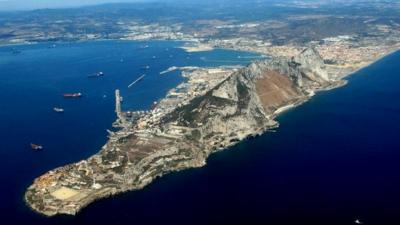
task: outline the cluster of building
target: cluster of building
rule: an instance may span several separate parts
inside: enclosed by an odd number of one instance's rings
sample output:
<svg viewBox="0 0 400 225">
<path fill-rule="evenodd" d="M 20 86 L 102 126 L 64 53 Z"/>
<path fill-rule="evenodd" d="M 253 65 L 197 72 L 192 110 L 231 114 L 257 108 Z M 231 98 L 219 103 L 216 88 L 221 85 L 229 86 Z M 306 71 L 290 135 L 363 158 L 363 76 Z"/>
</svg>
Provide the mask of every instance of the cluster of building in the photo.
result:
<svg viewBox="0 0 400 225">
<path fill-rule="evenodd" d="M 314 46 L 318 51 L 327 64 L 345 68 L 360 68 L 383 56 L 389 52 L 392 52 L 400 47 L 400 31 L 398 35 L 391 35 L 387 37 L 387 39 L 378 38 L 380 39 L 372 38 L 360 37 L 353 35 L 340 35 L 323 39 L 320 41 L 314 41 L 307 44 Z M 267 41 L 259 40 L 254 40 L 246 38 L 232 38 L 234 39 L 211 40 L 208 43 L 216 47 L 232 49 L 259 53 L 264 55 L 276 57 L 284 57 L 289 58 L 299 54 L 304 48 L 303 46 L 292 44 L 278 45 L 274 45 Z"/>
<path fill-rule="evenodd" d="M 116 94 L 116 113 L 118 117 L 115 125 L 121 128 L 117 132 L 109 131 L 109 141 L 103 147 L 100 153 L 80 162 L 53 170 L 36 179 L 33 186 L 27 190 L 26 199 L 33 208 L 49 216 L 61 211 L 68 214 L 75 214 L 85 204 L 100 197 L 105 197 L 107 193 L 128 190 L 138 176 L 143 180 L 147 176 L 151 179 L 151 174 L 142 174 L 131 168 L 137 166 L 137 161 L 154 152 L 161 151 L 156 149 L 161 147 L 165 148 L 171 142 L 171 149 L 175 149 L 173 140 L 184 140 L 183 136 L 191 132 L 191 128 L 179 126 L 175 123 L 163 123 L 162 119 L 177 108 L 189 103 L 193 99 L 204 94 L 236 71 L 236 68 L 207 68 L 185 67 L 180 69 L 187 81 L 170 90 L 167 95 L 150 112 L 121 112 L 121 97 L 117 89 Z M 165 162 L 159 162 L 161 166 Z"/>
<path fill-rule="evenodd" d="M 223 80 L 227 78 L 231 74 L 237 70 L 236 68 L 207 68 L 187 67 L 178 68 L 182 71 L 182 76 L 186 78 L 187 81 L 170 90 L 165 97 L 158 103 L 154 109 L 144 116 L 142 116 L 136 123 L 137 125 L 136 130 L 147 130 L 148 133 L 156 133 L 162 136 L 164 131 L 160 131 L 158 126 L 165 115 L 172 112 L 177 108 L 186 105 L 195 98 L 203 95 L 208 91 L 213 88 Z M 182 133 L 180 127 L 178 132 L 174 129 L 169 131 L 173 133 Z"/>
<path fill-rule="evenodd" d="M 237 50 L 244 51 L 260 53 L 260 54 L 278 57 L 291 57 L 299 54 L 303 48 L 302 47 L 290 44 L 288 45 L 274 45 L 270 42 L 263 40 L 258 39 L 242 38 L 231 38 L 233 39 L 211 40 L 210 39 L 209 43 L 214 46 L 220 48 L 224 48 Z"/>
<path fill-rule="evenodd" d="M 176 142 L 181 141 L 180 144 L 187 144 L 184 137 L 189 134 L 193 136 L 196 130 L 192 128 L 178 125 L 177 120 L 173 120 L 165 123 L 167 115 L 172 114 L 177 108 L 187 106 L 197 97 L 203 96 L 235 72 L 237 68 L 226 67 L 214 68 L 182 67 L 172 67 L 161 73 L 166 74 L 175 70 L 182 70 L 182 76 L 186 78 L 185 82 L 170 90 L 160 102 L 156 102 L 151 110 L 139 112 L 121 112 L 121 98 L 117 90 L 116 95 L 116 111 L 118 119 L 114 125 L 120 129 L 116 131 L 109 131 L 109 140 L 100 153 L 72 165 L 53 170 L 38 178 L 28 191 L 26 197 L 32 207 L 45 213 L 53 214 L 60 209 L 66 210 L 70 214 L 80 209 L 82 205 L 107 193 L 114 192 L 117 187 L 121 190 L 128 190 L 136 177 L 151 177 L 152 170 L 144 171 L 136 171 L 133 167 L 141 168 L 136 164 L 149 155 L 165 154 L 165 149 L 170 148 L 174 151 L 182 146 L 176 146 Z M 235 34 L 225 38 L 214 36 L 204 39 L 197 39 L 196 33 L 190 34 L 178 24 L 167 26 L 156 23 L 146 24 L 134 22 L 119 22 L 116 29 L 107 33 L 99 31 L 93 33 L 78 29 L 74 34 L 61 28 L 46 32 L 41 28 L 33 28 L 25 33 L 24 29 L 19 29 L 15 34 L 16 39 L 11 39 L 10 42 L 22 42 L 28 40 L 40 40 L 59 39 L 62 32 L 64 39 L 88 39 L 111 38 L 129 40 L 167 39 L 180 40 L 194 40 L 197 45 L 184 47 L 188 51 L 199 51 L 208 50 L 214 47 L 261 53 L 268 56 L 289 58 L 299 54 L 306 46 L 293 43 L 286 43 L 279 45 L 258 37 L 248 36 L 239 37 Z M 314 46 L 327 64 L 335 69 L 340 68 L 359 68 L 400 47 L 400 31 L 393 31 L 387 26 L 377 26 L 379 33 L 390 33 L 387 38 L 361 37 L 354 35 L 340 35 L 307 43 Z M 249 30 L 253 32 L 261 26 L 275 28 L 286 25 L 275 21 L 269 23 L 220 24 L 212 27 L 217 30 Z M 216 145 L 223 142 L 220 135 L 216 135 L 212 143 Z M 161 158 L 150 165 L 165 165 Z M 183 146 L 188 150 L 192 146 Z M 199 128 L 203 124 L 197 124 Z"/>
<path fill-rule="evenodd" d="M 152 39 L 173 40 L 178 40 L 178 39 L 182 40 L 191 39 L 192 37 L 181 32 L 181 27 L 178 25 L 165 26 L 158 24 L 153 24 L 143 25 L 135 23 L 133 24 L 125 25 L 126 32 L 121 39 L 126 40 L 148 40 Z"/>
<path fill-rule="evenodd" d="M 398 48 L 400 45 L 388 45 L 383 42 L 377 42 L 370 39 L 369 44 L 360 45 L 357 37 L 347 36 L 339 36 L 337 37 L 329 38 L 325 39 L 319 44 L 316 47 L 320 54 L 324 59 L 326 63 L 335 65 L 341 67 L 351 67 L 358 68 L 364 66 L 369 63 L 377 59 Z"/>
<path fill-rule="evenodd" d="M 118 188 L 123 189 L 125 183 L 129 183 L 128 179 L 132 179 L 131 174 L 125 172 L 126 165 L 128 167 L 127 153 L 121 151 L 118 147 L 119 141 L 129 133 L 125 130 L 121 130 L 111 135 L 108 143 L 103 147 L 102 154 L 97 154 L 86 160 L 81 161 L 72 165 L 65 166 L 48 172 L 35 180 L 35 185 L 29 188 L 25 196 L 27 201 L 30 202 L 31 207 L 44 213 L 44 214 L 51 215 L 61 209 L 64 213 L 73 214 L 79 211 L 83 204 L 99 197 L 108 195 L 105 193 L 116 191 L 117 184 L 119 184 Z"/>
</svg>

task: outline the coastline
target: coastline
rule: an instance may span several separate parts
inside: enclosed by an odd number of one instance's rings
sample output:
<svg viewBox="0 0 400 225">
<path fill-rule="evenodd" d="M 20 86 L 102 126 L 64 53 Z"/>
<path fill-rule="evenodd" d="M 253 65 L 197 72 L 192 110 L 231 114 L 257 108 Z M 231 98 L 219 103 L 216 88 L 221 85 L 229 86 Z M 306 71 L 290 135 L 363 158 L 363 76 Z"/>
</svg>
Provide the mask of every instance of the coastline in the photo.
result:
<svg viewBox="0 0 400 225">
<path fill-rule="evenodd" d="M 157 177 L 164 175 L 164 172 L 154 177 L 145 181 L 135 186 L 122 190 L 104 189 L 103 194 L 99 194 L 89 199 L 89 198 L 80 205 L 78 209 L 74 211 L 62 212 L 57 212 L 56 214 L 71 214 L 75 215 L 77 213 L 83 208 L 92 202 L 96 201 L 96 200 L 109 197 L 119 193 L 125 192 L 133 190 L 137 190 L 141 189 L 151 182 Z M 218 148 L 214 151 L 210 151 L 209 154 L 203 155 L 201 159 L 198 162 L 186 167 L 178 167 L 168 172 L 178 171 L 190 168 L 195 168 L 204 166 L 209 155 L 215 152 L 223 150 L 228 148 L 238 143 L 236 142 L 225 146 L 222 148 Z M 288 109 L 293 108 L 306 102 L 311 98 L 311 96 L 295 104 L 292 103 L 282 107 L 276 111 L 273 115 L 275 117 L 283 113 Z M 390 54 L 398 51 L 398 49 L 386 54 L 375 61 L 371 62 L 367 65 L 352 72 L 348 74 L 343 76 L 341 79 L 345 78 L 366 67 Z M 343 86 L 345 83 L 338 85 L 335 82 L 334 84 L 324 88 L 315 91 L 317 92 L 329 90 Z M 24 198 L 26 204 L 35 211 L 42 213 L 39 209 L 35 209 L 28 201 L 26 192 Z M 251 134 L 254 136 L 263 134 L 266 131 L 272 128 L 268 127 Z M 97 154 L 104 150 L 108 148 L 109 139 L 100 152 L 96 153 Z M 55 214 L 50 214 L 46 216 L 51 216 Z M 274 128 L 277 126 L 272 126 L 270 127 Z M 241 140 L 248 138 L 246 137 Z"/>
<path fill-rule="evenodd" d="M 215 48 L 210 45 L 206 44 L 196 44 L 198 45 L 190 46 L 181 46 L 180 48 L 184 50 L 189 53 L 199 52 L 203 52 L 215 50 L 213 49 Z"/>
<path fill-rule="evenodd" d="M 353 75 L 379 61 L 389 56 L 398 52 L 400 52 L 400 48 L 398 48 L 394 50 L 385 54 L 374 61 L 369 62 L 360 68 L 347 74 L 343 76 L 335 83 L 322 89 L 316 90 L 316 92 L 307 99 L 304 99 L 304 101 L 300 101 L 299 103 L 293 104 L 292 103 L 285 106 L 283 106 L 275 111 L 273 115 L 275 116 L 272 118 L 275 118 L 289 110 L 293 109 L 305 103 L 310 99 L 320 92 L 324 92 L 332 90 L 339 88 L 344 87 L 348 84 L 348 80 L 345 79 Z"/>
</svg>

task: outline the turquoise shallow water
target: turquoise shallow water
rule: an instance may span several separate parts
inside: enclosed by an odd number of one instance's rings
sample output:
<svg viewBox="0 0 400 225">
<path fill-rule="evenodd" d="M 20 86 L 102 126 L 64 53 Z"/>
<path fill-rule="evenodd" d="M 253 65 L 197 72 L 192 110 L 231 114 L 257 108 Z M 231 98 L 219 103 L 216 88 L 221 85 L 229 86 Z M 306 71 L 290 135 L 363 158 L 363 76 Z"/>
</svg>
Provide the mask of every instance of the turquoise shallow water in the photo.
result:
<svg viewBox="0 0 400 225">
<path fill-rule="evenodd" d="M 400 52 L 393 54 L 351 76 L 347 86 L 327 92 L 321 92 L 310 101 L 281 115 L 279 119 L 281 126 L 276 133 L 267 133 L 210 157 L 207 166 L 171 174 L 157 180 L 143 190 L 124 194 L 92 204 L 75 217 L 65 217 L 45 218 L 30 211 L 22 201 L 23 192 L 35 177 L 52 168 L 85 158 L 96 152 L 106 142 L 106 131 L 115 119 L 113 92 L 115 88 L 120 88 L 124 98 L 124 109 L 148 109 L 153 101 L 162 97 L 167 90 L 183 80 L 176 72 L 160 77 L 159 72 L 173 65 L 183 66 L 188 65 L 212 66 L 230 63 L 248 63 L 253 54 L 221 50 L 189 54 L 176 48 L 181 43 L 173 42 L 130 42 L 106 41 L 68 44 L 58 44 L 55 49 L 48 48 L 49 44 L 18 46 L 23 52 L 18 55 L 12 54 L 12 47 L 0 47 L 0 135 L 2 139 L 0 173 L 1 182 L 0 193 L 1 224 L 226 224 L 279 224 L 338 225 L 353 224 L 356 217 L 368 224 L 395 225 L 399 224 L 400 158 L 399 132 L 400 128 Z M 151 66 L 145 79 L 132 89 L 125 87 L 144 72 L 140 68 L 145 65 Z M 64 100 L 61 93 L 80 91 L 86 96 L 78 100 Z M 41 152 L 32 152 L 28 145 L 32 141 L 43 144 L 47 150 Z M 107 75 L 102 78 L 91 80 L 85 76 L 101 70 Z M 64 107 L 66 111 L 62 116 L 51 111 L 56 104 Z M 150 48 L 142 49 L 143 44 L 149 44 Z"/>
</svg>

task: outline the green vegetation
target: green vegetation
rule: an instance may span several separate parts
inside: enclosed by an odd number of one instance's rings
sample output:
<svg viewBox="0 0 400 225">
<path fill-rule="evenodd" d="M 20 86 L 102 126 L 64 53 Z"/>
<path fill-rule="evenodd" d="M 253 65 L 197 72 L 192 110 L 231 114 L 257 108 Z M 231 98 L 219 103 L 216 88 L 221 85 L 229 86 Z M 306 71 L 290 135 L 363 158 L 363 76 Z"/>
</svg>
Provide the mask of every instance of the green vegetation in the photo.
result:
<svg viewBox="0 0 400 225">
<path fill-rule="evenodd" d="M 237 78 L 237 84 L 238 98 L 239 96 L 238 103 L 238 110 L 247 108 L 250 100 L 250 93 L 248 87 L 239 80 L 239 78 Z M 239 113 L 241 112 L 236 112 Z"/>
</svg>

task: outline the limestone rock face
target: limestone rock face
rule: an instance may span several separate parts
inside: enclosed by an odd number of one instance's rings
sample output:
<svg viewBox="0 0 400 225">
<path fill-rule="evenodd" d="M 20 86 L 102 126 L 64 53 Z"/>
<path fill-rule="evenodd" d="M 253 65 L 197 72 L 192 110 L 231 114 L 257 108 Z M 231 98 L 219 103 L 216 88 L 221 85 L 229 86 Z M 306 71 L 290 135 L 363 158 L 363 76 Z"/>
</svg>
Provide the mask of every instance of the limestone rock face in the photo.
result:
<svg viewBox="0 0 400 225">
<path fill-rule="evenodd" d="M 326 70 L 324 62 L 322 58 L 317 51 L 313 48 L 308 48 L 304 50 L 298 55 L 292 59 L 293 62 L 299 65 L 299 68 L 303 73 L 306 76 L 311 80 L 313 80 L 319 82 L 326 82 L 330 80 L 330 79 Z"/>
<path fill-rule="evenodd" d="M 233 89 L 230 87 L 235 86 L 234 81 L 235 80 L 230 79 L 225 82 L 217 89 L 213 90 L 213 94 L 212 92 L 213 97 L 229 100 L 236 102 L 239 100 L 237 89 Z"/>
<path fill-rule="evenodd" d="M 293 83 L 296 87 L 301 89 L 307 93 L 312 91 L 317 88 L 322 88 L 330 85 L 333 81 L 328 74 L 323 60 L 317 51 L 313 48 L 307 48 L 298 55 L 290 59 L 284 58 L 277 58 L 269 59 L 262 61 L 255 62 L 250 65 L 245 69 L 244 74 L 249 77 L 254 78 L 259 78 L 265 76 L 265 71 L 274 71 L 279 74 L 287 76 Z"/>
<path fill-rule="evenodd" d="M 276 115 L 288 108 L 299 104 L 307 100 L 314 91 L 332 85 L 335 81 L 326 73 L 323 61 L 314 49 L 306 49 L 299 55 L 291 59 L 275 58 L 255 62 L 235 72 L 202 95 L 195 98 L 170 112 L 163 114 L 159 121 L 152 125 L 152 129 L 121 131 L 119 138 L 111 138 L 100 152 L 86 160 L 55 169 L 36 179 L 34 183 L 28 189 L 25 195 L 26 202 L 35 210 L 43 214 L 50 216 L 58 214 L 74 214 L 95 200 L 126 191 L 141 189 L 158 177 L 171 172 L 188 168 L 199 167 L 204 165 L 208 156 L 213 152 L 224 149 L 250 136 L 260 134 L 270 128 L 278 125 L 274 119 Z M 75 195 L 67 199 L 57 197 L 60 190 L 70 190 Z"/>
<path fill-rule="evenodd" d="M 306 100 L 315 89 L 323 87 L 330 84 L 330 80 L 325 68 L 324 62 L 316 50 L 312 48 L 308 48 L 292 59 L 278 58 L 257 61 L 238 71 L 222 82 L 206 94 L 195 99 L 189 104 L 179 108 L 167 118 L 171 121 L 177 120 L 178 126 L 188 126 L 199 131 L 203 144 L 219 142 L 222 147 L 253 134 L 258 133 L 270 126 L 276 125 L 276 122 L 271 119 L 271 116 L 281 108 L 290 105 L 296 105 Z M 215 139 L 218 135 L 219 139 Z"/>
<path fill-rule="evenodd" d="M 259 133 L 271 126 L 277 125 L 270 116 L 284 107 L 298 104 L 306 100 L 313 91 L 317 88 L 323 87 L 330 84 L 329 76 L 324 69 L 324 62 L 315 49 L 308 48 L 299 55 L 291 59 L 278 58 L 259 61 L 255 62 L 233 74 L 206 94 L 195 99 L 189 104 L 178 109 L 170 115 L 170 119 L 177 120 L 179 126 L 189 126 L 200 131 L 201 140 L 207 145 L 209 143 L 220 143 L 221 148 L 237 141 L 245 138 L 255 133 Z"/>
</svg>

